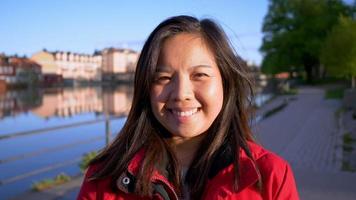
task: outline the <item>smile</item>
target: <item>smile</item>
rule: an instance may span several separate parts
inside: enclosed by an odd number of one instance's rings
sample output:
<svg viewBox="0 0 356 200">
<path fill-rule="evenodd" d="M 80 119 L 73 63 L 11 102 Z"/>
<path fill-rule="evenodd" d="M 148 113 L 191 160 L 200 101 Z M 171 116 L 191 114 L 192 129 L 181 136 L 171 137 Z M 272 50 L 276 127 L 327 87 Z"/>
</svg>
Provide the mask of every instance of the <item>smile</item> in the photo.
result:
<svg viewBox="0 0 356 200">
<path fill-rule="evenodd" d="M 179 116 L 180 117 L 188 117 L 193 115 L 198 112 L 198 108 L 193 109 L 188 111 L 183 111 L 171 110 L 171 112 L 175 115 Z"/>
</svg>

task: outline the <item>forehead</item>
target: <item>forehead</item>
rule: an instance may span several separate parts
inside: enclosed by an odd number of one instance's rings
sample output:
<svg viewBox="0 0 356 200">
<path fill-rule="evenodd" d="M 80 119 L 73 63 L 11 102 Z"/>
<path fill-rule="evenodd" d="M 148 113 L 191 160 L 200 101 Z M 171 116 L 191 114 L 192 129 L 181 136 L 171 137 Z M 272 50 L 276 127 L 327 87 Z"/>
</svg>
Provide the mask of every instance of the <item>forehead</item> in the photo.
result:
<svg viewBox="0 0 356 200">
<path fill-rule="evenodd" d="M 163 66 L 161 65 L 172 67 L 183 66 L 187 66 L 187 67 L 195 65 L 216 65 L 214 55 L 210 49 L 208 45 L 202 37 L 198 34 L 181 33 L 181 34 L 176 35 L 165 40 L 162 46 L 159 57 L 158 63 L 158 67 Z"/>
</svg>

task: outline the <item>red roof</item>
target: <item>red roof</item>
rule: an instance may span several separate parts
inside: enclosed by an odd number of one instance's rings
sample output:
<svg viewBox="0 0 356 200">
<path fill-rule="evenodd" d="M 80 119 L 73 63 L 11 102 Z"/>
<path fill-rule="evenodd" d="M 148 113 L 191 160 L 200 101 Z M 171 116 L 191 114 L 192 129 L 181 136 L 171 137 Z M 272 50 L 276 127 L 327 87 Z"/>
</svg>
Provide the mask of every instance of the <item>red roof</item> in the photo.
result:
<svg viewBox="0 0 356 200">
<path fill-rule="evenodd" d="M 29 59 L 25 58 L 19 58 L 13 57 L 11 58 L 10 59 L 10 65 L 15 67 L 28 68 L 37 68 L 41 69 L 41 65 L 40 65 L 37 63 Z"/>
</svg>

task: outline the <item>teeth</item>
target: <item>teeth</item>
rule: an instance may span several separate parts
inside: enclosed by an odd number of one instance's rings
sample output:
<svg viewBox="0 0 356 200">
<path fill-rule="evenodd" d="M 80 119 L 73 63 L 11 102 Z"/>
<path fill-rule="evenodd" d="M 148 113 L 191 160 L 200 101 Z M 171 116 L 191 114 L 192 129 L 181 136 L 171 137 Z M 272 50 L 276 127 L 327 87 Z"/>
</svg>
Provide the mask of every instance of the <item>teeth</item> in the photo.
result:
<svg viewBox="0 0 356 200">
<path fill-rule="evenodd" d="M 184 117 L 186 116 L 190 116 L 194 114 L 198 111 L 198 108 L 196 108 L 194 109 L 189 111 L 179 112 L 181 111 L 172 110 L 173 114 Z"/>
</svg>

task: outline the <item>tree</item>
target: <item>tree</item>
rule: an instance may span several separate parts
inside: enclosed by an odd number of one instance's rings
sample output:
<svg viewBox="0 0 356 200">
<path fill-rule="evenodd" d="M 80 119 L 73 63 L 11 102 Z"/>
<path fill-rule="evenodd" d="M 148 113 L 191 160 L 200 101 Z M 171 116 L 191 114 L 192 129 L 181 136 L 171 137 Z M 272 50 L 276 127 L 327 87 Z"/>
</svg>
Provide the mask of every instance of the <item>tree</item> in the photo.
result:
<svg viewBox="0 0 356 200">
<path fill-rule="evenodd" d="M 328 73 L 331 75 L 342 77 L 351 77 L 352 83 L 352 88 L 356 88 L 356 79 L 355 81 L 356 73 L 356 21 L 350 18 L 346 17 L 340 17 L 339 24 L 335 26 L 327 37 L 321 53 L 321 62 L 325 67 Z"/>
<path fill-rule="evenodd" d="M 266 73 L 276 73 L 284 71 L 290 71 L 292 68 L 296 70 L 304 70 L 307 76 L 307 81 L 312 81 L 314 77 L 318 74 L 320 62 L 320 49 L 328 33 L 334 25 L 338 22 L 338 18 L 340 14 L 348 15 L 350 9 L 340 0 L 270 0 L 269 10 L 264 19 L 262 31 L 264 32 L 263 43 L 260 49 L 264 55 L 262 63 L 262 71 Z"/>
</svg>

